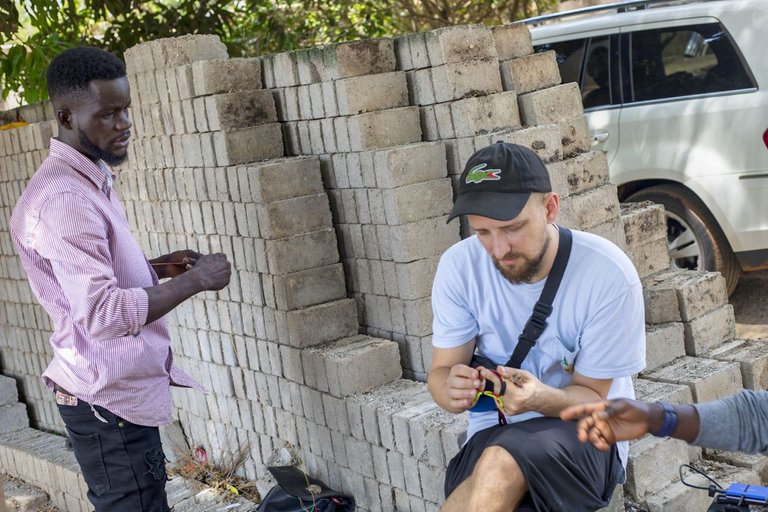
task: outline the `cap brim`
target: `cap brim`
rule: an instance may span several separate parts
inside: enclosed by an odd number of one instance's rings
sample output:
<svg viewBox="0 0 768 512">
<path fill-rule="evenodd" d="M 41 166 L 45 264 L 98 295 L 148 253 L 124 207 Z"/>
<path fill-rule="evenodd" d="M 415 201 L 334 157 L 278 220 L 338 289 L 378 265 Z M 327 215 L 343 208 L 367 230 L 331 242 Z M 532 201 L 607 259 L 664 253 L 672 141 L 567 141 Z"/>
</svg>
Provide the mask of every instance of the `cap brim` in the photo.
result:
<svg viewBox="0 0 768 512">
<path fill-rule="evenodd" d="M 477 215 L 500 221 L 512 220 L 520 214 L 528 200 L 532 192 L 507 193 L 500 193 L 484 191 L 475 193 L 467 192 L 458 197 L 449 215 L 447 222 L 449 222 L 456 217 L 463 215 Z"/>
</svg>

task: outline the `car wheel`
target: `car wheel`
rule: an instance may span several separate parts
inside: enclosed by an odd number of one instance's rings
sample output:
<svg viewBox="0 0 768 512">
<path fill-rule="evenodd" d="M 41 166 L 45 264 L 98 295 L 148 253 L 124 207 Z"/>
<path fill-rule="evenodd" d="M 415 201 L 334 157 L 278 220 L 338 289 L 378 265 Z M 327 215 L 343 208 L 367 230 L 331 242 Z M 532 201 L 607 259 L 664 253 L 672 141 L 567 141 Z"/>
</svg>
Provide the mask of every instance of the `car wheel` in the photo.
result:
<svg viewBox="0 0 768 512">
<path fill-rule="evenodd" d="M 670 184 L 653 186 L 634 193 L 625 200 L 629 202 L 652 201 L 665 207 L 667 219 L 667 235 L 671 260 L 674 267 L 695 270 L 719 271 L 726 280 L 727 291 L 730 296 L 737 285 L 741 271 L 739 264 L 723 232 L 712 215 L 698 197 L 689 190 L 679 185 Z"/>
</svg>

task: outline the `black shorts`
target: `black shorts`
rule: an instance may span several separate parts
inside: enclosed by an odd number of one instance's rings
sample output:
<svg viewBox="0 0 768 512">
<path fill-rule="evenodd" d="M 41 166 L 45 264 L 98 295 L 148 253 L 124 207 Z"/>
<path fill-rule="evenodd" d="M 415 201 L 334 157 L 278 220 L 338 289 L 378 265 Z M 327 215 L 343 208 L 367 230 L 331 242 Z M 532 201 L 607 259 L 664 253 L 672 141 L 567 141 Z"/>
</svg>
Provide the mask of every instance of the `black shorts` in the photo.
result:
<svg viewBox="0 0 768 512">
<path fill-rule="evenodd" d="M 450 462 L 446 472 L 445 490 L 446 498 L 462 482 L 472 474 L 474 467 L 487 446 L 500 446 L 507 450 L 517 462 L 527 483 L 528 491 L 518 510 L 553 511 L 582 511 L 595 510 L 608 505 L 615 486 L 624 480 L 625 474 L 615 446 L 608 452 L 601 452 L 589 444 L 581 444 L 576 437 L 576 422 L 564 422 L 555 418 L 536 418 L 522 422 L 496 426 L 477 432 Z"/>
</svg>

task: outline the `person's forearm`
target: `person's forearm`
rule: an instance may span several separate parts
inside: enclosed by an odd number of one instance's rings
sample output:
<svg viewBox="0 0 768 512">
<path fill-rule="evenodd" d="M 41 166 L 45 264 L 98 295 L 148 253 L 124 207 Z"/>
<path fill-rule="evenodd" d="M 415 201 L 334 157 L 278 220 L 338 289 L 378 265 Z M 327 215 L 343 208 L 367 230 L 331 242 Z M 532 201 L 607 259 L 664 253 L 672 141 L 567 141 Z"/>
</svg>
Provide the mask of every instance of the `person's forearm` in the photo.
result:
<svg viewBox="0 0 768 512">
<path fill-rule="evenodd" d="M 544 386 L 541 396 L 537 397 L 535 411 L 545 416 L 552 417 L 559 417 L 560 412 L 567 407 L 573 405 L 582 403 L 598 401 L 604 399 L 597 392 L 586 386 L 576 384 L 572 384 L 563 388 L 556 388 L 549 386 Z"/>
<path fill-rule="evenodd" d="M 449 412 L 456 414 L 463 412 L 466 409 L 458 409 L 450 407 L 450 399 L 447 390 L 447 380 L 450 373 L 450 368 L 440 367 L 431 370 L 428 376 L 428 388 L 434 400 L 440 407 Z"/>
<path fill-rule="evenodd" d="M 146 325 L 164 316 L 184 301 L 196 294 L 204 290 L 192 273 L 186 273 L 167 282 L 143 289 L 147 292 L 148 300 L 148 311 Z"/>
</svg>

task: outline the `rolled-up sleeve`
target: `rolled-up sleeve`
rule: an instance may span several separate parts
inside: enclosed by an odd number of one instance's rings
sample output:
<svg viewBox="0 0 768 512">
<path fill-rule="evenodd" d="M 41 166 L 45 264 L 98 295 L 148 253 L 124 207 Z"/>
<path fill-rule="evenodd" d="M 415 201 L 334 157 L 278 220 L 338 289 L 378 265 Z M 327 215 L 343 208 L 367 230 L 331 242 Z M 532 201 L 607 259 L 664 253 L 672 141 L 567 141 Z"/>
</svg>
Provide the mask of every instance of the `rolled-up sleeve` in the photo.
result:
<svg viewBox="0 0 768 512">
<path fill-rule="evenodd" d="M 146 322 L 148 313 L 148 296 L 143 287 L 120 289 L 113 271 L 109 243 L 109 225 L 101 214 L 92 207 L 89 202 L 73 193 L 59 193 L 50 198 L 41 209 L 39 221 L 34 230 L 33 247 L 43 257 L 49 261 L 53 272 L 69 302 L 73 322 L 84 327 L 91 339 L 98 341 L 137 334 Z"/>
</svg>

